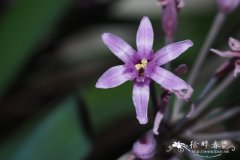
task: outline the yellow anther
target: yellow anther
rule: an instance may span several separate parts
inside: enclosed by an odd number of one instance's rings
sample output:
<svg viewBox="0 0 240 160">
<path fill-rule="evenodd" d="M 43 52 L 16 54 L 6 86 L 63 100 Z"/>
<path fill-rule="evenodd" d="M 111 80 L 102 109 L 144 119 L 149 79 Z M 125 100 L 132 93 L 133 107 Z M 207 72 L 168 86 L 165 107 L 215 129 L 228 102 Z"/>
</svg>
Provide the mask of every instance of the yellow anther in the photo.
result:
<svg viewBox="0 0 240 160">
<path fill-rule="evenodd" d="M 136 70 L 140 71 L 139 70 L 143 67 L 142 66 L 141 64 L 136 64 L 135 66 Z"/>
<path fill-rule="evenodd" d="M 139 71 L 142 67 L 144 70 L 147 65 L 148 61 L 145 59 L 144 59 L 140 61 L 142 62 L 140 63 L 135 65 L 136 70 L 138 70 Z"/>
<path fill-rule="evenodd" d="M 144 60 L 141 60 L 141 65 L 144 70 L 147 65 L 148 61 L 146 59 L 142 59 Z"/>
<path fill-rule="evenodd" d="M 142 59 L 144 60 L 141 60 L 141 64 L 146 65 L 147 65 L 148 61 L 146 59 Z"/>
</svg>

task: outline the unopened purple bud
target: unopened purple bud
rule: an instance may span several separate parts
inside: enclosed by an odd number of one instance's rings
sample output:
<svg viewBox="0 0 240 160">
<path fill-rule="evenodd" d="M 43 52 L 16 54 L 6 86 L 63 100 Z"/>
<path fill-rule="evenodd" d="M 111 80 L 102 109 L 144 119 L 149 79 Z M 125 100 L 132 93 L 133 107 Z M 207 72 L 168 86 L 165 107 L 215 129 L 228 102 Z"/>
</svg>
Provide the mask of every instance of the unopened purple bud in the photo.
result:
<svg viewBox="0 0 240 160">
<path fill-rule="evenodd" d="M 154 135 L 152 131 L 147 132 L 144 136 L 145 137 L 143 137 L 136 142 L 134 143 L 132 151 L 134 155 L 138 158 L 143 159 L 149 159 L 153 157 L 155 153 L 156 145 L 157 145 L 156 143 L 156 139 L 155 141 Z"/>
<path fill-rule="evenodd" d="M 240 4 L 240 0 L 217 0 L 218 6 L 221 11 L 225 13 L 230 13 L 234 11 L 239 5 Z"/>
<path fill-rule="evenodd" d="M 186 64 L 182 64 L 178 66 L 174 71 L 175 74 L 179 76 L 182 76 L 180 75 L 184 74 L 188 72 L 188 66 Z"/>
<path fill-rule="evenodd" d="M 168 37 L 173 37 L 173 36 L 175 33 L 177 29 L 178 21 L 178 14 L 176 2 L 175 0 L 169 0 L 166 6 L 164 7 L 162 15 L 162 24 L 164 32 L 166 33 Z"/>
<path fill-rule="evenodd" d="M 164 32 L 166 33 L 168 37 L 173 37 L 177 29 L 178 21 L 178 14 L 181 8 L 185 5 L 184 0 L 159 0 L 160 3 L 163 7 L 162 20 L 162 24 Z"/>
</svg>

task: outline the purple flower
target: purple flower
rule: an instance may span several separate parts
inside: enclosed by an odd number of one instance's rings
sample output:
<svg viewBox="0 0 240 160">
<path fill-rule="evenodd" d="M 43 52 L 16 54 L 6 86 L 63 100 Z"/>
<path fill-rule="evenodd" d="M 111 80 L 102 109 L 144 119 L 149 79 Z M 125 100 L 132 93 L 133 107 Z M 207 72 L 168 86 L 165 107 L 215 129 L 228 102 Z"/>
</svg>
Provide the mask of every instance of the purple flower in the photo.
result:
<svg viewBox="0 0 240 160">
<path fill-rule="evenodd" d="M 234 57 L 238 59 L 235 61 L 235 65 L 234 76 L 235 76 L 239 75 L 237 74 L 240 73 L 240 41 L 239 41 L 235 39 L 230 37 L 229 40 L 228 44 L 229 43 L 230 50 L 228 51 L 220 51 L 215 49 L 211 49 L 211 51 L 217 54 L 222 57 L 227 57 L 232 58 Z"/>
<path fill-rule="evenodd" d="M 240 0 L 217 0 L 217 3 L 220 10 L 225 13 L 230 13 L 234 11 L 239 5 L 240 4 Z"/>
<path fill-rule="evenodd" d="M 155 153 L 155 151 L 157 144 L 152 131 L 150 131 L 145 134 L 143 138 L 134 143 L 132 151 L 134 155 L 138 158 L 143 159 L 149 159 L 153 157 Z"/>
<path fill-rule="evenodd" d="M 181 7 L 182 8 L 184 5 L 184 0 L 159 0 L 160 4 L 163 6 L 162 21 L 162 25 L 164 32 L 168 35 L 166 36 L 172 37 L 176 31 L 177 30 L 178 20 L 178 13 Z"/>
<path fill-rule="evenodd" d="M 154 54 L 152 50 L 153 42 L 154 35 L 151 23 L 148 17 L 143 17 L 140 24 L 137 34 L 136 40 L 137 46 L 137 52 L 128 44 L 120 38 L 112 34 L 108 33 L 104 33 L 102 36 L 103 41 L 112 52 L 126 64 L 122 65 L 119 65 L 111 68 L 104 73 L 99 79 L 96 84 L 96 88 L 112 88 L 120 85 L 129 80 L 134 81 L 132 98 L 136 110 L 137 118 L 141 124 L 146 124 L 148 120 L 147 116 L 147 112 L 149 97 L 149 85 L 151 79 L 157 82 L 164 88 L 175 94 L 182 99 L 187 99 L 192 95 L 193 89 L 188 84 L 178 77 L 172 73 L 158 66 L 161 66 L 176 58 L 193 45 L 192 41 L 188 40 L 183 41 L 176 43 L 171 44 L 166 46 L 159 50 Z"/>
</svg>

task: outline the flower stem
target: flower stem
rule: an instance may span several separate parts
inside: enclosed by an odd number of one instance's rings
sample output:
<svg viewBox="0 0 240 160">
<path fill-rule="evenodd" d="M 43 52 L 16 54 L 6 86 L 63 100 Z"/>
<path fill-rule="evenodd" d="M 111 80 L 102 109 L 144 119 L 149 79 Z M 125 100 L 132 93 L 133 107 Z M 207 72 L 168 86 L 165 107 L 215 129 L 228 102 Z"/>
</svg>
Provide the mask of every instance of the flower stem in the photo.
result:
<svg viewBox="0 0 240 160">
<path fill-rule="evenodd" d="M 196 110 L 194 114 L 195 116 L 199 114 L 204 110 L 205 110 L 209 103 L 210 103 L 223 91 L 237 78 L 235 76 L 234 78 L 232 71 L 217 87 L 217 88 L 210 93 L 209 96 L 208 96 L 198 105 L 197 106 Z"/>
<path fill-rule="evenodd" d="M 157 113 L 155 114 L 155 118 L 153 128 L 153 133 L 156 135 L 160 134 L 159 133 L 158 131 L 162 120 L 164 116 L 167 105 L 168 105 L 169 99 L 171 95 L 171 93 L 170 92 L 166 90 L 167 91 L 165 91 L 162 93 L 160 103 L 158 104 Z"/>
<path fill-rule="evenodd" d="M 170 44 L 174 42 L 174 37 L 171 37 L 166 35 L 165 38 L 165 45 L 166 45 Z"/>
<path fill-rule="evenodd" d="M 214 140 L 226 140 L 230 139 L 232 140 L 239 139 L 240 135 L 240 131 L 231 131 L 227 132 L 223 132 L 219 133 L 212 134 L 214 133 L 208 134 L 203 133 L 201 134 L 188 134 L 187 137 L 184 137 L 188 139 L 188 137 L 191 141 L 192 139 L 197 140 L 211 140 L 209 141 Z"/>
<path fill-rule="evenodd" d="M 174 42 L 174 38 L 175 37 L 171 36 L 172 37 L 165 35 L 165 45 L 166 45 L 170 44 Z M 164 117 L 164 120 L 170 119 L 169 118 L 171 115 L 171 108 L 169 107 L 166 108 L 166 113 Z M 171 62 L 167 63 L 165 66 L 164 64 L 164 68 L 168 69 L 166 70 L 171 70 Z"/>
<path fill-rule="evenodd" d="M 179 99 L 175 98 L 175 100 L 173 106 L 173 110 L 172 114 L 171 121 L 174 122 L 180 118 L 182 116 L 179 114 L 181 106 L 183 105 L 183 101 Z"/>
<path fill-rule="evenodd" d="M 199 53 L 195 63 L 194 64 L 193 68 L 190 73 L 190 75 L 188 79 L 188 83 L 191 85 L 193 85 L 196 78 L 196 76 L 199 72 L 201 66 L 205 59 L 207 55 L 208 51 L 210 48 L 218 33 L 225 19 L 225 14 L 221 12 L 219 12 L 216 16 L 213 23 L 211 28 L 208 34 L 204 44 Z"/>
<path fill-rule="evenodd" d="M 209 103 L 210 103 L 223 91 L 235 80 L 235 77 L 233 76 L 233 72 L 231 72 L 217 87 L 214 91 L 213 90 L 205 100 L 199 104 L 196 105 L 196 109 L 197 108 L 193 115 L 190 119 L 188 118 L 184 118 L 179 122 L 176 124 L 175 128 L 170 134 L 170 136 L 172 136 L 176 134 L 180 134 L 181 133 L 190 127 L 191 127 L 195 124 L 206 115 L 205 114 L 203 111 L 205 110 Z"/>
<path fill-rule="evenodd" d="M 221 114 L 216 116 L 216 117 L 209 119 L 203 120 L 202 123 L 200 123 L 194 126 L 191 130 L 194 132 L 204 129 L 205 129 L 219 123 L 224 121 L 230 118 L 231 118 L 236 115 L 240 113 L 240 109 L 238 105 L 237 107 L 235 107 L 231 109 L 228 111 L 224 112 Z"/>
<path fill-rule="evenodd" d="M 218 79 L 217 77 L 213 76 L 214 77 L 210 77 L 212 78 L 210 79 L 205 87 L 198 98 L 197 101 L 198 102 L 204 99 L 205 97 L 209 92 L 215 85 L 217 83 Z"/>
<path fill-rule="evenodd" d="M 186 116 L 188 118 L 192 117 L 193 114 L 195 110 L 195 106 L 190 99 L 188 102 L 189 103 L 190 109 Z"/>
<path fill-rule="evenodd" d="M 204 44 L 199 53 L 195 63 L 194 64 L 193 68 L 190 73 L 189 77 L 187 81 L 190 85 L 193 85 L 196 78 L 196 76 L 199 72 L 201 66 L 207 55 L 208 51 L 216 37 L 225 19 L 225 14 L 221 12 L 219 12 L 216 16 L 213 23 L 211 28 L 208 34 Z M 179 113 L 180 110 L 183 103 L 183 101 L 176 99 L 173 106 L 174 110 L 173 111 L 172 117 L 173 121 L 177 120 L 179 117 L 178 113 Z M 173 118 L 174 117 L 176 118 Z"/>
</svg>

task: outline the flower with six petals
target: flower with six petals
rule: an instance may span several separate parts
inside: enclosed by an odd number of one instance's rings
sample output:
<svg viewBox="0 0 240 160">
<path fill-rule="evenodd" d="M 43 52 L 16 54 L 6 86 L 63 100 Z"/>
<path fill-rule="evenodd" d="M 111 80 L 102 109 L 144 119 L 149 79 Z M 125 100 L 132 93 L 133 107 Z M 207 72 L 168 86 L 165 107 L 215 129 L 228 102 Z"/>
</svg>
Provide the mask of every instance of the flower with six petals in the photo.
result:
<svg viewBox="0 0 240 160">
<path fill-rule="evenodd" d="M 188 40 L 183 41 L 171 44 L 168 45 L 159 50 L 154 54 L 152 49 L 154 36 L 152 25 L 148 17 L 143 17 L 141 21 L 137 33 L 136 40 L 137 48 L 136 52 L 130 45 L 120 38 L 112 34 L 108 33 L 104 33 L 102 36 L 103 41 L 106 45 L 116 56 L 122 60 L 126 64 L 116 66 L 109 69 L 99 78 L 96 84 L 96 88 L 104 88 L 102 89 L 112 88 L 120 85 L 127 81 L 131 80 L 134 82 L 133 89 L 132 97 L 136 112 L 137 118 L 141 124 L 146 124 L 148 120 L 147 116 L 147 112 L 149 97 L 149 90 L 150 80 L 153 80 L 159 84 L 164 88 L 175 94 L 179 98 L 184 99 L 188 99 L 192 95 L 193 89 L 184 81 L 172 73 L 168 71 L 161 67 L 159 67 L 163 65 L 176 58 L 193 45 L 192 41 Z"/>
</svg>

